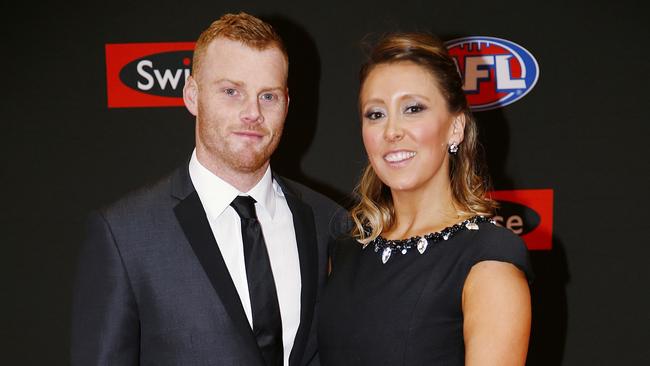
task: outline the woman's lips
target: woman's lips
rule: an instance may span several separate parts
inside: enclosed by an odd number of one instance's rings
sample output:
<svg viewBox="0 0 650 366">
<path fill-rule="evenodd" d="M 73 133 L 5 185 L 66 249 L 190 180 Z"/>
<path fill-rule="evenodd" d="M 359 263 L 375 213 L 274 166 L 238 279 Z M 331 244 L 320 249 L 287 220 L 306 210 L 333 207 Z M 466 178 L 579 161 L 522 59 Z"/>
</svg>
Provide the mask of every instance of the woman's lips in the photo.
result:
<svg viewBox="0 0 650 366">
<path fill-rule="evenodd" d="M 404 162 L 413 158 L 417 154 L 415 151 L 399 150 L 400 151 L 395 151 L 387 153 L 383 157 L 384 160 L 391 164 L 395 164 L 399 163 Z"/>
</svg>

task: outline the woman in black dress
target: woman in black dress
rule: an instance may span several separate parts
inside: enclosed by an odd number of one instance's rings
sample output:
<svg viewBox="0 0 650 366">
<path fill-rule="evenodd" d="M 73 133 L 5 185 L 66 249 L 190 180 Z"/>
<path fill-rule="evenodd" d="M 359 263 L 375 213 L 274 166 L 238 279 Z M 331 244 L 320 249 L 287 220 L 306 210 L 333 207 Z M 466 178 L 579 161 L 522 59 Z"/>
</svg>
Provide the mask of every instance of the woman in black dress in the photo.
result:
<svg viewBox="0 0 650 366">
<path fill-rule="evenodd" d="M 489 221 L 496 203 L 485 196 L 488 189 L 477 152 L 477 127 L 467 104 L 456 65 L 440 41 L 424 34 L 393 34 L 385 37 L 375 46 L 361 72 L 360 104 L 363 141 L 370 161 L 356 190 L 360 200 L 351 213 L 356 226 L 350 238 L 340 240 L 332 256 L 332 274 L 320 304 L 319 341 L 321 365 L 329 365 L 525 365 L 530 327 L 530 297 L 527 278 L 531 276 L 526 247 L 515 234 Z"/>
</svg>

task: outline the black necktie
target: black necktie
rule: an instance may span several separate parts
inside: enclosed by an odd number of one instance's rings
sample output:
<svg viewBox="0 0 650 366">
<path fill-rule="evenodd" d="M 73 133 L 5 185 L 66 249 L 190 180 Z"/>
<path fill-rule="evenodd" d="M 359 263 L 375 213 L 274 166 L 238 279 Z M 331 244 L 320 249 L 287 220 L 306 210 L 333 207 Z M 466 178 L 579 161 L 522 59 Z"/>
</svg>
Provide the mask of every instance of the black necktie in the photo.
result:
<svg viewBox="0 0 650 366">
<path fill-rule="evenodd" d="M 256 200 L 249 196 L 237 196 L 231 204 L 241 218 L 241 226 L 248 286 L 253 318 L 253 331 L 258 345 L 267 366 L 283 366 L 283 348 L 281 316 L 274 279 L 261 227 L 258 221 L 254 205 Z"/>
</svg>

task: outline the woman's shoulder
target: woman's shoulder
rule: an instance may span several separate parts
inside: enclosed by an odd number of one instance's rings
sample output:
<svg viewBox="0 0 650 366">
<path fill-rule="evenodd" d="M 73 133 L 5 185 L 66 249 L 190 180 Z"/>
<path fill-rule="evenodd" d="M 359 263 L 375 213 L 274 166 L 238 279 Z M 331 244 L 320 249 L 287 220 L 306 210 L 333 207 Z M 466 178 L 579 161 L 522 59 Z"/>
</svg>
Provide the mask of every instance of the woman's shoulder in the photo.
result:
<svg viewBox="0 0 650 366">
<path fill-rule="evenodd" d="M 521 237 L 512 232 L 511 230 L 490 222 L 486 222 L 478 225 L 480 230 L 476 230 L 475 240 L 479 247 L 485 249 L 516 251 L 526 250 L 525 244 Z"/>
<path fill-rule="evenodd" d="M 478 224 L 479 229 L 471 232 L 467 237 L 468 240 L 464 249 L 466 251 L 465 255 L 469 265 L 472 266 L 478 262 L 491 260 L 511 263 L 516 266 L 525 273 L 530 281 L 533 276 L 528 250 L 523 240 L 509 229 L 496 225 L 490 222 Z"/>
</svg>

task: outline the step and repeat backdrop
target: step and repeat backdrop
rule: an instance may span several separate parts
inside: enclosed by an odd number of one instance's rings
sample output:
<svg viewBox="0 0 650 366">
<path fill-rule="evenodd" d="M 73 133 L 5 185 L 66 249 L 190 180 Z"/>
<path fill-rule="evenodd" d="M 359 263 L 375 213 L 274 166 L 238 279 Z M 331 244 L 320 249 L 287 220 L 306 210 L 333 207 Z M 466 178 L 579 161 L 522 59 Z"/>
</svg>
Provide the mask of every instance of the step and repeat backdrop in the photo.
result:
<svg viewBox="0 0 650 366">
<path fill-rule="evenodd" d="M 271 164 L 282 174 L 311 186 L 347 206 L 352 201 L 349 195 L 366 162 L 357 110 L 358 70 L 368 44 L 385 32 L 418 31 L 436 34 L 444 40 L 464 80 L 464 89 L 477 119 L 494 186 L 491 196 L 501 204 L 495 221 L 522 237 L 530 250 L 536 277 L 532 285 L 533 319 L 528 365 L 634 365 L 650 363 L 650 353 L 647 348 L 650 307 L 646 210 L 649 205 L 648 104 L 649 63 L 647 5 L 640 2 L 539 3 L 515 1 L 426 2 L 420 1 L 315 2 L 211 1 L 198 0 L 193 2 L 106 2 L 94 4 L 2 5 L 10 20 L 2 26 L 9 38 L 5 48 L 0 180 L 5 196 L 0 219 L 6 288 L 3 292 L 5 358 L 22 365 L 67 364 L 72 277 L 86 213 L 166 174 L 188 159 L 194 145 L 194 121 L 183 105 L 182 88 L 190 72 L 194 43 L 200 32 L 223 13 L 245 11 L 271 22 L 287 43 L 290 60 L 290 110 L 282 143 Z"/>
</svg>

